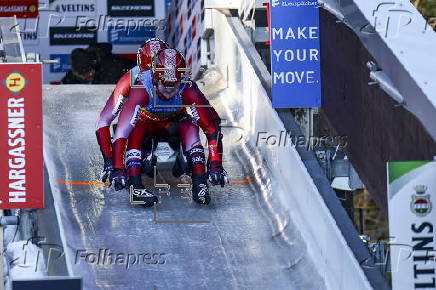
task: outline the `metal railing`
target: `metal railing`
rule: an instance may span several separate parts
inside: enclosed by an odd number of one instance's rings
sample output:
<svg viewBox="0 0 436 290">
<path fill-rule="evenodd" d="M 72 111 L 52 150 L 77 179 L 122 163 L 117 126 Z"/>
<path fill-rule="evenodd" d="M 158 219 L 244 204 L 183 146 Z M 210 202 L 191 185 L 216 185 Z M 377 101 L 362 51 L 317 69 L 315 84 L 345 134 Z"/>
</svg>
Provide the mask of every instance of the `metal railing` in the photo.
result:
<svg viewBox="0 0 436 290">
<path fill-rule="evenodd" d="M 19 26 L 15 17 L 0 17 L 0 62 L 13 63 L 19 63 L 26 62 L 26 59 L 24 49 L 20 35 Z"/>
</svg>

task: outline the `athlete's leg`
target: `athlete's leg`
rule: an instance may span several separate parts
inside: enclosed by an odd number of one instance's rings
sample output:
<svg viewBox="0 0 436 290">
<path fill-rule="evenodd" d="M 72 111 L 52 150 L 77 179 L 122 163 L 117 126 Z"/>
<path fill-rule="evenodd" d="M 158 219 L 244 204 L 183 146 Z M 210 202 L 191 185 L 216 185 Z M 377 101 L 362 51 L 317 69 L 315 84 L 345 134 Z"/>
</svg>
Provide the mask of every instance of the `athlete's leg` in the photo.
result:
<svg viewBox="0 0 436 290">
<path fill-rule="evenodd" d="M 177 135 L 180 139 L 182 143 L 183 150 L 188 159 L 193 174 L 200 174 L 205 173 L 205 159 L 203 146 L 201 144 L 199 133 L 199 129 L 197 125 L 195 125 L 189 117 L 187 117 L 178 122 L 177 131 Z"/>
<path fill-rule="evenodd" d="M 151 131 L 152 125 L 149 121 L 139 120 L 136 124 L 135 128 L 132 131 L 128 139 L 128 143 L 126 152 L 125 156 L 125 160 L 127 171 L 128 177 L 130 178 L 133 176 L 141 176 L 141 169 L 143 157 L 142 147 L 146 136 L 149 136 Z"/>
<path fill-rule="evenodd" d="M 142 158 L 142 148 L 145 137 L 150 135 L 153 130 L 153 126 L 152 122 L 148 121 L 139 120 L 136 124 L 135 128 L 132 131 L 128 139 L 127 152 L 126 150 L 125 161 L 127 170 L 128 178 L 129 176 L 128 182 L 130 193 L 135 195 L 136 200 L 144 202 L 143 206 L 151 206 L 158 201 L 157 197 L 150 192 L 146 190 L 142 182 L 141 176 Z"/>
<path fill-rule="evenodd" d="M 193 198 L 197 203 L 203 204 L 207 204 L 210 202 L 210 198 L 207 185 L 207 180 L 205 168 L 205 158 L 204 149 L 201 143 L 199 135 L 199 130 L 198 126 L 194 124 L 190 118 L 187 117 L 181 120 L 177 129 L 177 133 L 181 140 L 183 148 L 192 172 Z"/>
<path fill-rule="evenodd" d="M 125 169 L 124 159 L 124 155 L 126 147 L 127 140 L 135 126 L 136 122 L 139 120 L 140 114 L 140 108 L 145 106 L 148 102 L 148 96 L 143 92 L 145 91 L 137 88 L 132 88 L 127 101 L 123 107 L 118 119 L 118 124 L 116 129 L 114 133 L 113 152 L 113 156 L 114 166 L 112 166 L 116 169 Z"/>
</svg>

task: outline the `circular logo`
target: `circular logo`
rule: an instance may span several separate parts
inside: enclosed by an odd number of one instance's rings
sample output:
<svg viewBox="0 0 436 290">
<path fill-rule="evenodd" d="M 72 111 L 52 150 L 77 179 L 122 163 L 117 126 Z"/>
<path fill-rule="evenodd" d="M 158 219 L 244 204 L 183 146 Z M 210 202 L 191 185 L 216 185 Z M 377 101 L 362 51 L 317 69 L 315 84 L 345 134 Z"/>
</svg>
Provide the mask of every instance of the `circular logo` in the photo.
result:
<svg viewBox="0 0 436 290">
<path fill-rule="evenodd" d="M 18 93 L 24 88 L 26 84 L 26 80 L 25 79 L 22 75 L 17 72 L 13 72 L 7 77 L 4 83 L 7 88 L 12 92 L 16 94 L 17 93 Z"/>
<path fill-rule="evenodd" d="M 28 6 L 28 11 L 34 13 L 37 9 L 36 5 L 32 4 Z"/>
<path fill-rule="evenodd" d="M 423 197 L 414 195 L 413 197 L 412 195 L 412 200 L 410 205 L 412 212 L 421 217 L 425 216 L 431 212 L 432 208 L 432 204 L 430 200 L 430 196 L 428 195 Z"/>
</svg>

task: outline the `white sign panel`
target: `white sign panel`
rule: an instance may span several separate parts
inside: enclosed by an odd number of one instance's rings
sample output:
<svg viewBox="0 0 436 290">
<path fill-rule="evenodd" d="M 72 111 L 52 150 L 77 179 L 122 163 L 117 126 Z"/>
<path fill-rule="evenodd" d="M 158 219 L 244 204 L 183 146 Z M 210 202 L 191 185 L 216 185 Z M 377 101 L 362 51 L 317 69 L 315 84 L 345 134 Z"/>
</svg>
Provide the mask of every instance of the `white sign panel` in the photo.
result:
<svg viewBox="0 0 436 290">
<path fill-rule="evenodd" d="M 430 162 L 411 161 L 407 162 L 388 162 L 388 171 L 389 181 L 388 192 L 389 222 L 391 242 L 391 265 L 393 290 L 432 289 L 436 288 L 435 266 L 436 246 L 435 236 L 436 212 L 435 206 L 436 196 L 436 161 Z"/>
</svg>

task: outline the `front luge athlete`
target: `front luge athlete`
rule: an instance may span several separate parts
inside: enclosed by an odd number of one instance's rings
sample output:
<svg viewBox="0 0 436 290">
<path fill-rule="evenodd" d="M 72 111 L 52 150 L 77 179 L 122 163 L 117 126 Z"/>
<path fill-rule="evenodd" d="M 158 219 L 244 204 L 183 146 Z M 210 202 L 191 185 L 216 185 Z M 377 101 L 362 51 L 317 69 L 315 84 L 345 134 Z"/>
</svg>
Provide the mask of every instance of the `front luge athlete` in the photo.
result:
<svg viewBox="0 0 436 290">
<path fill-rule="evenodd" d="M 181 140 L 184 152 L 190 166 L 193 188 L 192 192 L 194 201 L 201 204 L 207 204 L 211 201 L 207 184 L 207 177 L 212 184 L 224 186 L 227 181 L 227 175 L 222 166 L 222 137 L 219 117 L 216 111 L 210 106 L 208 101 L 195 84 L 187 81 L 184 75 L 186 71 L 186 64 L 182 55 L 176 49 L 163 49 L 154 57 L 151 71 L 146 72 L 141 80 L 144 88 L 140 90 L 131 90 L 127 101 L 119 117 L 119 123 L 115 132 L 113 147 L 113 171 L 109 179 L 114 185 L 116 190 L 123 189 L 128 175 L 128 184 L 137 191 L 142 190 L 142 199 L 147 207 L 157 202 L 157 197 L 152 193 L 146 190 L 141 179 L 142 145 L 145 137 L 177 134 Z M 209 153 L 207 165 L 207 176 L 204 150 L 201 144 L 199 134 L 199 126 L 207 136 Z M 192 118 L 185 109 L 189 107 L 192 112 Z M 126 159 L 124 165 L 124 155 L 127 145 Z"/>
</svg>

